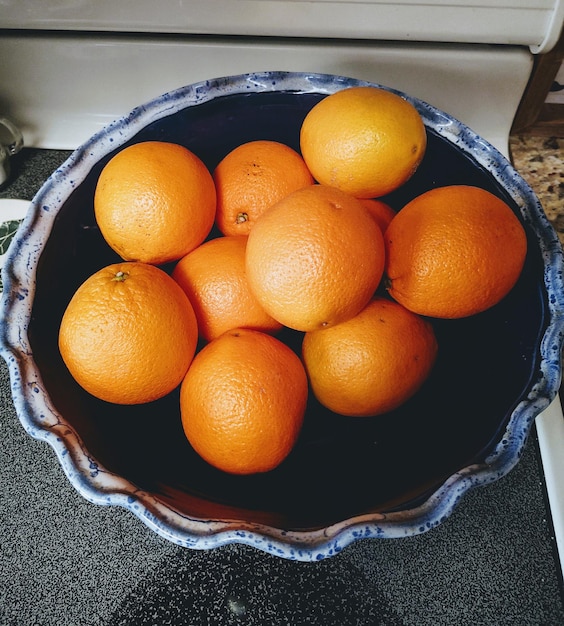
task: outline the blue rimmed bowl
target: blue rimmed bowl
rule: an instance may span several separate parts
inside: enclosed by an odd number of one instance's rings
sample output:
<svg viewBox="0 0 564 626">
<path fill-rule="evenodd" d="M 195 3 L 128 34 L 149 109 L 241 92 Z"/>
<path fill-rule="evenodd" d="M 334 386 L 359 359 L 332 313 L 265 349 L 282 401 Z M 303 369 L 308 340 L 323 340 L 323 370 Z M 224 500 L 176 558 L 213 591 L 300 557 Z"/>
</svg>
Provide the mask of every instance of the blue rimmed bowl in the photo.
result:
<svg viewBox="0 0 564 626">
<path fill-rule="evenodd" d="M 384 199 L 396 209 L 427 189 L 448 184 L 474 184 L 497 194 L 511 206 L 526 228 L 530 248 L 519 283 L 501 303 L 482 314 L 460 320 L 432 320 L 439 343 L 439 361 L 422 391 L 393 413 L 370 419 L 344 418 L 321 408 L 310 394 L 304 429 L 295 450 L 279 468 L 265 475 L 234 477 L 212 469 L 192 451 L 181 430 L 177 391 L 152 404 L 132 407 L 116 406 L 94 399 L 75 384 L 64 366 L 57 348 L 58 329 L 64 309 L 78 285 L 98 268 L 118 260 L 101 237 L 93 215 L 93 192 L 101 169 L 115 153 L 128 144 L 148 140 L 172 141 L 184 145 L 200 156 L 211 170 L 227 152 L 246 140 L 273 139 L 299 149 L 300 123 L 314 104 L 329 93 L 366 82 L 337 76 L 272 72 L 221 78 L 191 85 L 161 96 L 108 126 L 74 152 L 41 188 L 13 242 L 3 272 L 1 352 L 9 367 L 13 397 L 20 422 L 32 437 L 49 442 L 72 485 L 92 503 L 125 507 L 161 536 L 183 546 L 206 550 L 231 542 L 244 543 L 287 559 L 314 560 L 336 554 L 352 541 L 366 537 L 404 537 L 424 532 L 446 520 L 467 490 L 499 479 L 517 463 L 536 416 L 555 398 L 560 383 L 564 322 L 563 248 L 531 189 L 498 151 L 458 121 L 427 104 L 403 94 L 422 114 L 428 133 L 427 155 L 411 181 Z M 288 331 L 285 340 L 298 351 L 302 335 Z"/>
</svg>

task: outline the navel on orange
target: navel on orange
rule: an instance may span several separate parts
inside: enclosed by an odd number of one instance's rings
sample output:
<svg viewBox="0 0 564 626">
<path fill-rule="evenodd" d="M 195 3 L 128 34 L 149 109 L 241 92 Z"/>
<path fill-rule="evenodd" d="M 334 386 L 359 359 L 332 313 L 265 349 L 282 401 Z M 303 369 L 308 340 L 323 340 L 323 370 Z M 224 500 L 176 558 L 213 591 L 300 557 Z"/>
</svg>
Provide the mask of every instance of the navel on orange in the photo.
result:
<svg viewBox="0 0 564 626">
<path fill-rule="evenodd" d="M 377 288 L 383 273 L 384 259 L 383 236 L 377 224 L 357 199 L 335 188 L 319 185 L 313 185 L 292 193 L 265 212 L 257 221 L 248 238 L 246 256 L 246 272 L 251 289 L 265 310 L 282 324 L 296 330 L 305 331 L 331 326 L 355 315 L 366 305 Z"/>
<path fill-rule="evenodd" d="M 461 318 L 482 312 L 498 303 L 513 288 L 521 273 L 527 252 L 527 240 L 525 231 L 518 218 L 504 201 L 484 189 L 461 184 L 433 189 L 417 197 L 406 205 L 391 222 L 385 234 L 387 283 L 390 295 L 407 308 L 422 315 L 440 318 Z"/>
<path fill-rule="evenodd" d="M 306 333 L 304 337 L 302 349 L 303 358 L 314 395 L 324 406 L 337 413 L 349 416 L 371 416 L 388 412 L 400 406 L 417 392 L 431 373 L 437 354 L 437 343 L 433 329 L 429 322 L 395 302 L 382 298 L 374 298 L 357 316 L 333 327 Z"/>
<path fill-rule="evenodd" d="M 247 235 L 260 215 L 269 207 L 290 193 L 314 182 L 313 178 L 300 154 L 285 144 L 269 140 L 257 140 L 241 144 L 226 155 L 217 166 L 213 173 L 217 194 L 217 205 L 216 224 L 222 233 L 228 235 Z"/>
<path fill-rule="evenodd" d="M 61 355 L 72 376 L 89 393 L 105 401 L 118 404 L 137 404 L 150 402 L 166 395 L 180 384 L 195 353 L 197 338 L 197 327 L 195 315 L 187 297 L 173 279 L 160 269 L 144 263 L 125 262 L 106 266 L 88 278 L 77 290 L 65 310 L 59 332 L 59 346 Z"/>
<path fill-rule="evenodd" d="M 172 276 L 185 292 L 193 305 L 197 320 L 200 336 L 208 341 L 231 329 L 242 327 L 271 332 L 279 331 L 282 325 L 266 313 L 249 288 L 245 268 L 245 255 L 247 236 L 226 236 L 213 239 L 202 244 L 179 261 L 172 272 Z"/>
<path fill-rule="evenodd" d="M 326 97 L 315 105 L 304 119 L 300 134 L 300 149 L 305 162 L 318 183 L 337 187 L 357 197 L 370 198 L 383 196 L 403 185 L 415 172 L 425 153 L 427 143 L 425 126 L 419 113 L 412 104 L 400 96 L 381 88 L 368 86 L 360 86 L 341 90 Z"/>
<path fill-rule="evenodd" d="M 279 465 L 291 452 L 300 433 L 306 406 L 308 390 L 307 377 L 299 357 L 287 346 L 276 338 L 258 331 L 243 329 L 237 329 L 225 333 L 206 345 L 196 356 L 182 384 L 180 398 L 182 423 L 186 437 L 196 452 L 208 463 L 225 472 L 236 474 L 252 474 L 270 471 Z"/>
<path fill-rule="evenodd" d="M 200 244 L 210 232 L 214 222 L 216 206 L 216 194 L 212 176 L 200 158 L 184 147 L 176 144 L 157 141 L 150 141 L 131 145 L 118 152 L 103 168 L 96 187 L 94 198 L 95 217 L 103 236 L 109 245 L 125 260 L 161 264 L 179 259 Z"/>
</svg>

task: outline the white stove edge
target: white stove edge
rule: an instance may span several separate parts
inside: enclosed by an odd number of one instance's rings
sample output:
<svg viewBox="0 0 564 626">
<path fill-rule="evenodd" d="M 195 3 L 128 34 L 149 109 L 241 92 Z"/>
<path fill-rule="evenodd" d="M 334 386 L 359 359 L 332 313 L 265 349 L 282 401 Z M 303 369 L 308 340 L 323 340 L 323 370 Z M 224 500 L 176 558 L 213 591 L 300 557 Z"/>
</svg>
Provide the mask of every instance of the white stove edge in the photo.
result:
<svg viewBox="0 0 564 626">
<path fill-rule="evenodd" d="M 535 422 L 547 493 L 554 532 L 554 536 L 558 551 L 562 572 L 564 576 L 564 500 L 562 492 L 562 487 L 564 479 L 564 416 L 560 399 L 558 395 L 549 406 L 536 418 Z"/>
<path fill-rule="evenodd" d="M 0 67 L 0 113 L 18 125 L 24 134 L 26 145 L 57 149 L 73 149 L 117 117 L 126 114 L 136 106 L 182 86 L 221 76 L 276 70 L 336 74 L 373 82 L 396 88 L 448 112 L 505 152 L 512 119 L 528 81 L 533 62 L 533 56 L 525 48 L 506 46 L 403 44 L 386 42 L 217 39 L 158 37 L 146 38 L 92 35 L 12 34 L 6 38 L 0 36 L 0 58 L 10 58 L 10 63 Z"/>
</svg>

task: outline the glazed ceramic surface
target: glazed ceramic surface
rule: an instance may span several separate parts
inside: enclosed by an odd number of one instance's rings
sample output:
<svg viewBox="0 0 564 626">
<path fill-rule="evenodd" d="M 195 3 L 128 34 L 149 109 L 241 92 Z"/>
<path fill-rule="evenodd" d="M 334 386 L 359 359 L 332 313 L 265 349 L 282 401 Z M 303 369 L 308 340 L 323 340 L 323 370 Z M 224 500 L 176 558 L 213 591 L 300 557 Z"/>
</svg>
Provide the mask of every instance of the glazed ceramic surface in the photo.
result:
<svg viewBox="0 0 564 626">
<path fill-rule="evenodd" d="M 58 329 L 64 309 L 79 284 L 97 269 L 118 259 L 103 240 L 93 217 L 93 192 L 102 167 L 123 146 L 145 140 L 173 141 L 192 149 L 212 170 L 222 157 L 242 142 L 257 139 L 279 140 L 298 150 L 300 123 L 314 104 L 329 93 L 364 82 L 336 76 L 286 73 L 264 73 L 208 80 L 164 95 L 108 126 L 71 155 L 39 191 L 11 246 L 3 277 L 1 349 L 10 371 L 14 401 L 20 421 L 30 435 L 51 444 L 69 480 L 85 498 L 96 504 L 124 506 L 160 535 L 180 545 L 204 550 L 237 541 L 289 559 L 317 560 L 337 553 L 352 541 L 366 537 L 398 538 L 425 532 L 448 518 L 465 492 L 503 477 L 517 463 L 535 417 L 555 398 L 560 382 L 564 319 L 563 257 L 559 241 L 532 191 L 501 154 L 457 120 L 427 104 L 407 96 L 423 116 L 428 132 L 428 153 L 411 181 L 384 199 L 397 210 L 415 196 L 431 188 L 449 184 L 473 184 L 489 190 L 508 202 L 525 226 L 530 244 L 520 282 L 501 303 L 482 314 L 461 320 L 432 320 L 440 347 L 436 368 L 419 394 L 397 410 L 378 418 L 354 419 L 335 415 L 322 408 L 310 394 L 304 429 L 295 450 L 281 466 L 268 474 L 245 477 L 229 476 L 210 467 L 192 451 L 181 430 L 177 392 L 149 405 L 129 407 L 110 405 L 88 395 L 72 379 L 63 364 L 57 346 Z M 298 352 L 302 334 L 287 330 L 283 338 Z"/>
</svg>

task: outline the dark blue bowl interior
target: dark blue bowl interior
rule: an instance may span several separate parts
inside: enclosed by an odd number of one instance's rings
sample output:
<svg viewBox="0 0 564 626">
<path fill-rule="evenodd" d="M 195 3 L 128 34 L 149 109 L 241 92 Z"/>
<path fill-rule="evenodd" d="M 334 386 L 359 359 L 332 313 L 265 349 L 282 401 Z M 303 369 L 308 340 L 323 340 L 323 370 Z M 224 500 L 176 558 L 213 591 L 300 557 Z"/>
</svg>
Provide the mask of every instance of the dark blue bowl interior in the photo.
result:
<svg viewBox="0 0 564 626">
<path fill-rule="evenodd" d="M 209 519 L 225 517 L 263 523 L 285 530 L 316 529 L 360 514 L 407 509 L 422 502 L 452 474 L 471 464 L 483 461 L 501 437 L 512 410 L 528 389 L 538 367 L 538 343 L 546 324 L 546 296 L 542 281 L 542 261 L 536 240 L 529 232 L 529 252 L 521 278 L 508 297 L 489 311 L 471 318 L 449 321 L 432 320 L 439 341 L 439 357 L 434 371 L 422 390 L 400 409 L 380 417 L 356 419 L 335 415 L 318 405 L 311 393 L 304 428 L 297 447 L 283 465 L 268 474 L 246 477 L 229 476 L 210 467 L 197 456 L 186 441 L 180 423 L 177 392 L 150 405 L 126 407 L 102 403 L 78 387 L 65 368 L 57 348 L 58 329 L 64 309 L 78 285 L 100 267 L 119 260 L 103 240 L 94 220 L 93 194 L 98 176 L 111 154 L 95 166 L 62 206 L 38 265 L 37 286 L 29 332 L 34 357 L 54 405 L 79 435 L 94 460 L 186 515 Z M 235 146 L 253 139 L 274 139 L 299 149 L 299 127 L 306 113 L 323 95 L 269 92 L 227 96 L 182 110 L 143 129 L 132 141 L 159 140 L 181 143 L 201 157 L 211 170 Z M 451 184 L 478 185 L 501 197 L 519 214 L 512 201 L 491 175 L 460 150 L 429 128 L 427 153 L 419 169 L 406 186 L 384 199 L 397 210 L 415 196 L 431 188 Z M 286 330 L 281 336 L 299 353 L 302 335 Z"/>
</svg>

